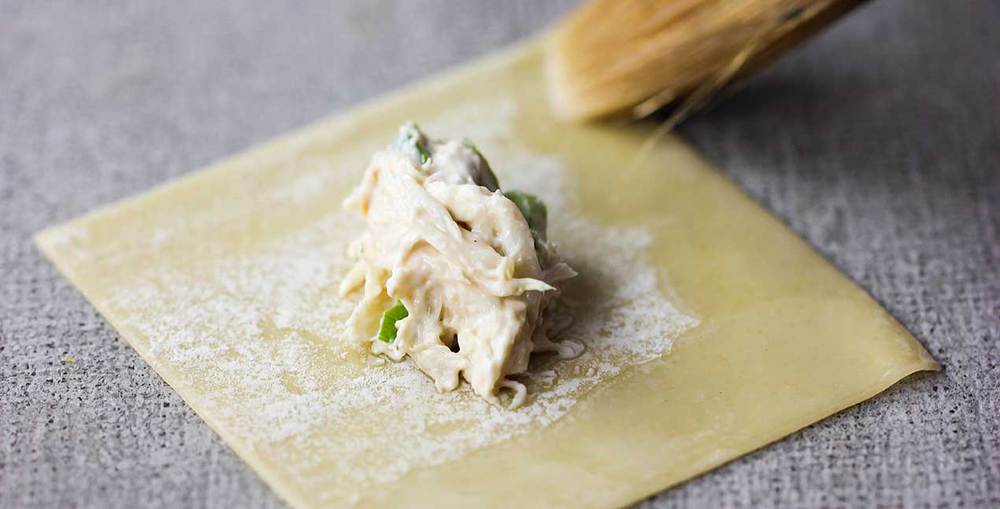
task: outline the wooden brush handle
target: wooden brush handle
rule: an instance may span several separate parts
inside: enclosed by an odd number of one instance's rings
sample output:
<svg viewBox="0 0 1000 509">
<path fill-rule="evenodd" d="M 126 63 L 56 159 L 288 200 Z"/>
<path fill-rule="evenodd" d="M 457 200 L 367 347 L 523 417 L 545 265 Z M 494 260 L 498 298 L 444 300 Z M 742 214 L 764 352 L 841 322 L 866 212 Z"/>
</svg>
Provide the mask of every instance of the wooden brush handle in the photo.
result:
<svg viewBox="0 0 1000 509">
<path fill-rule="evenodd" d="M 765 67 L 787 51 L 797 46 L 801 43 L 867 0 L 838 0 L 829 3 L 826 7 L 801 23 L 782 36 L 779 37 L 760 51 L 754 54 L 737 74 L 737 77 L 745 77 Z"/>
</svg>

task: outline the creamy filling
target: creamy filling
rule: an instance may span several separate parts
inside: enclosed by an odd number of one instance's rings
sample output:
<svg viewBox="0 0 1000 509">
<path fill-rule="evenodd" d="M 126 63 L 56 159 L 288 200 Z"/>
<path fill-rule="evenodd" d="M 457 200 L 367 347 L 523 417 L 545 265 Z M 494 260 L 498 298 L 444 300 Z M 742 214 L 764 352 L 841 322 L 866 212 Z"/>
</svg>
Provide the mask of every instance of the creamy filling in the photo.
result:
<svg viewBox="0 0 1000 509">
<path fill-rule="evenodd" d="M 524 403 L 525 386 L 510 377 L 526 371 L 531 352 L 552 351 L 564 357 L 578 356 L 583 347 L 574 343 L 552 341 L 547 320 L 559 291 L 556 283 L 576 275 L 546 239 L 544 205 L 525 193 L 502 193 L 486 160 L 470 142 L 431 140 L 411 122 L 401 127 L 398 142 L 374 154 L 361 182 L 344 202 L 345 207 L 362 212 L 368 229 L 350 248 L 358 262 L 341 283 L 342 295 L 361 289 L 362 297 L 347 322 L 348 339 L 399 362 L 408 355 L 442 392 L 454 390 L 464 378 L 478 395 L 499 405 L 498 391 L 511 390 L 510 408 Z"/>
</svg>

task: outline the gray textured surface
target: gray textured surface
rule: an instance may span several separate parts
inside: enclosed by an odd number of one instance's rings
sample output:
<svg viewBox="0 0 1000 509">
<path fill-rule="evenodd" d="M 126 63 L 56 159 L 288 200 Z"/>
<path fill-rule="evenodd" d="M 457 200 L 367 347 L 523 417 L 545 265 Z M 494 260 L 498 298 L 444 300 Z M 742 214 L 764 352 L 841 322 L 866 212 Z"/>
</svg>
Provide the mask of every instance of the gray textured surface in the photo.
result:
<svg viewBox="0 0 1000 509">
<path fill-rule="evenodd" d="M 277 134 L 534 32 L 575 2 L 358 2 L 349 4 L 256 2 L 0 2 L 0 507 L 278 507 L 282 505 L 34 249 L 29 237 L 36 230 L 146 189 Z M 650 506 L 1000 506 L 1000 125 L 1000 4 L 994 0 L 944 1 L 879 0 L 750 84 L 740 94 L 685 125 L 681 131 L 709 157 L 889 308 L 947 368 L 941 374 L 918 376 L 865 403 L 656 498 Z"/>
</svg>

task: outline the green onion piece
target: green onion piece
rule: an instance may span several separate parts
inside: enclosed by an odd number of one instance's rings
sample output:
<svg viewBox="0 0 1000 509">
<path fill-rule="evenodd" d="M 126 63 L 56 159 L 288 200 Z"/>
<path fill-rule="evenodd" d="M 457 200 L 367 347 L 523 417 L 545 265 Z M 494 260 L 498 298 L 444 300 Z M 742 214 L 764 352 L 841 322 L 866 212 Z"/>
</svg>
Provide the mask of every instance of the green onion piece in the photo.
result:
<svg viewBox="0 0 1000 509">
<path fill-rule="evenodd" d="M 392 343 L 396 338 L 398 331 L 396 322 L 408 316 L 408 311 L 400 300 L 394 306 L 385 311 L 380 321 L 378 336 L 379 340 L 386 343 Z"/>
<path fill-rule="evenodd" d="M 476 183 L 490 190 L 491 192 L 499 189 L 499 183 L 488 162 L 475 145 L 466 137 L 463 141 L 464 146 L 474 151 L 482 163 L 480 169 L 482 170 L 480 177 L 481 182 Z"/>
<path fill-rule="evenodd" d="M 410 132 L 403 133 L 397 143 L 402 148 L 403 147 L 410 142 L 419 156 L 420 163 L 425 164 L 432 158 L 430 153 L 420 140 L 415 138 Z"/>
<path fill-rule="evenodd" d="M 518 207 L 525 218 L 531 231 L 540 239 L 545 240 L 547 227 L 547 209 L 544 203 L 534 195 L 519 191 L 511 190 L 503 194 L 514 203 Z"/>
<path fill-rule="evenodd" d="M 416 141 L 415 146 L 419 154 L 421 164 L 426 164 L 430 159 L 430 153 L 423 145 Z"/>
</svg>

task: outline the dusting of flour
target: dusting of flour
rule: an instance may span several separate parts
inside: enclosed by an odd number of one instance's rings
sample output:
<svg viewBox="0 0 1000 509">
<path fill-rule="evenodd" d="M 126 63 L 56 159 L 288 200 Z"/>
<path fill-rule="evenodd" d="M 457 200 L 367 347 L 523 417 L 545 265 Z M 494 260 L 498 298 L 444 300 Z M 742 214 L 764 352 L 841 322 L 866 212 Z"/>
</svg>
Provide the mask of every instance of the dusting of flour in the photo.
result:
<svg viewBox="0 0 1000 509">
<path fill-rule="evenodd" d="M 202 261 L 151 268 L 115 290 L 111 304 L 119 326 L 146 339 L 148 355 L 174 372 L 183 395 L 197 394 L 192 404 L 229 438 L 267 458 L 270 466 L 330 503 L 347 503 L 418 468 L 455 461 L 474 451 L 550 425 L 566 415 L 578 400 L 627 369 L 668 354 L 672 340 L 698 322 L 680 311 L 660 292 L 661 276 L 643 255 L 652 238 L 646 230 L 610 228 L 589 220 L 576 200 L 571 178 L 560 159 L 530 153 L 510 137 L 514 105 L 501 103 L 459 111 L 424 126 L 433 137 L 471 137 L 488 157 L 494 149 L 505 158 L 492 161 L 504 189 L 522 189 L 538 194 L 549 206 L 550 237 L 580 276 L 567 284 L 556 317 L 563 338 L 585 344 L 586 350 L 577 360 L 559 361 L 550 356 L 537 356 L 524 379 L 530 394 L 524 406 L 514 411 L 493 407 L 464 387 L 452 393 L 437 394 L 431 381 L 409 362 L 385 362 L 341 341 L 342 325 L 355 302 L 337 297 L 336 288 L 352 262 L 344 254 L 348 244 L 361 232 L 361 219 L 334 206 L 294 230 Z M 336 204 L 343 196 L 325 197 L 316 191 L 317 176 L 302 172 L 282 187 L 268 192 L 288 205 L 322 199 Z M 156 241 L 169 243 L 173 237 L 159 232 Z M 488 126 L 474 119 L 491 118 Z M 364 168 L 352 168 L 352 179 Z"/>
</svg>

